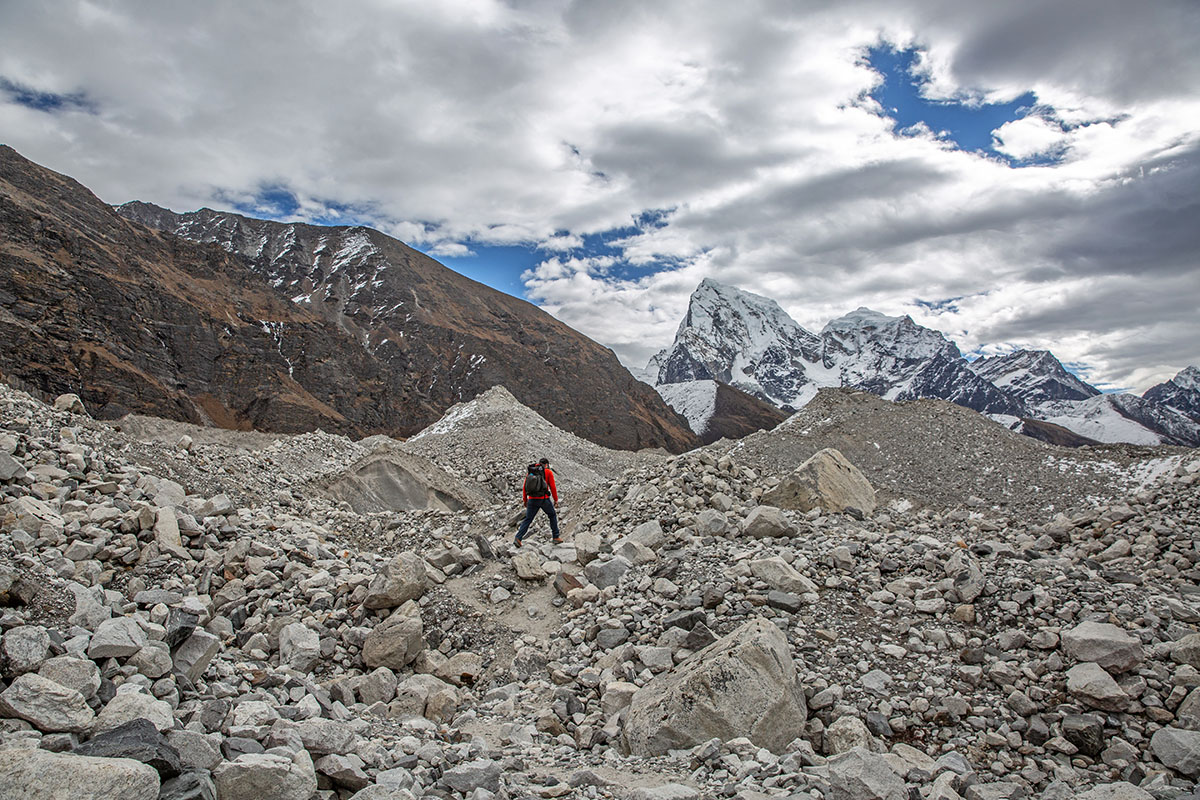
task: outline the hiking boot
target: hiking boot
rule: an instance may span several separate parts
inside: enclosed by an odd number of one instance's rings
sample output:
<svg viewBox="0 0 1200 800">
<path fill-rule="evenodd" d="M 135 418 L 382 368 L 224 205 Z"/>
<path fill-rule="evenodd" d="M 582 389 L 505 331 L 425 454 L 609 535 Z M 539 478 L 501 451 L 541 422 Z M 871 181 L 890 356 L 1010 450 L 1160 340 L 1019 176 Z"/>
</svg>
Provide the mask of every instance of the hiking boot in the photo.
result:
<svg viewBox="0 0 1200 800">
<path fill-rule="evenodd" d="M 514 547 L 518 548 L 522 547 L 522 540 L 518 538 L 514 540 Z"/>
<path fill-rule="evenodd" d="M 561 538 L 553 538 L 552 541 L 553 544 L 562 544 L 564 540 Z"/>
</svg>

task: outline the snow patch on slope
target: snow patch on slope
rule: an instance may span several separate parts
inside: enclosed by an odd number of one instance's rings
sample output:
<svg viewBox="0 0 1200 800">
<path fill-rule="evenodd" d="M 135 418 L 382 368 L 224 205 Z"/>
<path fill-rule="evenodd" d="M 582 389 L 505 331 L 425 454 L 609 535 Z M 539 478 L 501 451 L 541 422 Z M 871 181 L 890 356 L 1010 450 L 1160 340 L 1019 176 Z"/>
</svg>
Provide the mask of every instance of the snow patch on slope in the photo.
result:
<svg viewBox="0 0 1200 800">
<path fill-rule="evenodd" d="M 710 380 L 702 380 L 660 385 L 656 388 L 663 400 L 677 412 L 687 418 L 690 429 L 700 436 L 705 432 L 716 408 L 717 382 Z"/>
<path fill-rule="evenodd" d="M 1159 435 L 1119 413 L 1112 403 L 1108 395 L 1102 395 L 1082 401 L 1059 401 L 1040 404 L 1037 409 L 1037 418 L 1060 426 L 1080 435 L 1105 443 L 1126 443 L 1150 445 L 1162 444 L 1162 439 Z"/>
</svg>

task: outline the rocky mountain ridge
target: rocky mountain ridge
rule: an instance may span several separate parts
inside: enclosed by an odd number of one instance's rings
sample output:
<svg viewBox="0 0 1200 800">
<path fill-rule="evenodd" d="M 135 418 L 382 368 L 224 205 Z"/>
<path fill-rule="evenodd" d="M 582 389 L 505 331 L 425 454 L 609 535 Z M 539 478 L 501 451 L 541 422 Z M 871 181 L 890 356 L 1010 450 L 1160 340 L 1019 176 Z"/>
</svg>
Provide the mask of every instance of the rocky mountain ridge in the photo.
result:
<svg viewBox="0 0 1200 800">
<path fill-rule="evenodd" d="M 0 372 L 49 396 L 72 390 L 99 416 L 114 417 L 133 411 L 219 426 L 293 432 L 318 429 L 362 435 L 384 432 L 400 437 L 422 429 L 455 403 L 502 383 L 555 423 L 613 447 L 687 449 L 697 439 L 659 397 L 621 366 L 614 354 L 531 305 L 475 283 L 378 232 L 362 228 L 327 229 L 266 223 L 212 213 L 209 223 L 235 227 L 243 236 L 227 249 L 154 231 L 117 213 L 73 180 L 29 162 L 9 147 L 0 147 L 0 333 L 9 344 L 0 352 Z"/>
<path fill-rule="evenodd" d="M 707 379 L 721 380 L 786 410 L 802 407 L 821 388 L 839 386 L 858 388 L 894 401 L 940 398 L 1004 420 L 1016 430 L 1067 442 L 1071 433 L 1085 441 L 1149 443 L 1200 446 L 1200 426 L 1186 411 L 1200 406 L 1200 395 L 1185 378 L 1171 390 L 1156 387 L 1143 398 L 1127 395 L 1106 395 L 1074 376 L 1048 351 L 1017 351 L 968 363 L 955 344 L 938 332 L 916 324 L 909 316 L 890 317 L 862 307 L 827 324 L 817 336 L 801 328 L 774 301 L 707 279 L 697 287 L 671 347 L 653 356 L 646 370 L 652 384 L 661 387 Z M 669 399 L 690 394 L 679 388 L 660 392 Z M 1182 409 L 1153 398 L 1169 394 Z M 1065 429 L 1061 434 L 1047 427 L 1047 423 Z M 693 408 L 692 416 L 705 417 Z"/>
</svg>

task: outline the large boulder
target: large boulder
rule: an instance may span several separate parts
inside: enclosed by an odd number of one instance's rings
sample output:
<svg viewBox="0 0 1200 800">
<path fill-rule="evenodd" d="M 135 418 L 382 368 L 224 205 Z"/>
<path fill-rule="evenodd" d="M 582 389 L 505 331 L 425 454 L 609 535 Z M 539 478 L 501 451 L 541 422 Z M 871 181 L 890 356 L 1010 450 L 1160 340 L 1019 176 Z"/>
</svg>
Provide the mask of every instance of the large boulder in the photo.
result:
<svg viewBox="0 0 1200 800">
<path fill-rule="evenodd" d="M 131 684 L 126 684 L 119 688 L 117 693 L 97 715 L 93 727 L 95 734 L 115 729 L 133 720 L 144 719 L 150 722 L 162 733 L 174 727 L 174 718 L 170 704 Z"/>
<path fill-rule="evenodd" d="M 906 800 L 909 796 L 904 782 L 896 773 L 885 758 L 861 748 L 855 748 L 830 760 L 828 765 L 830 792 L 828 796 L 831 800 Z"/>
<path fill-rule="evenodd" d="M 870 514 L 876 507 L 875 491 L 865 476 L 836 449 L 826 448 L 816 453 L 762 497 L 762 503 L 782 508 L 809 511 L 817 507 L 832 513 Z"/>
<path fill-rule="evenodd" d="M 280 630 L 279 641 L 280 663 L 301 672 L 309 672 L 321 661 L 320 638 L 316 632 L 299 621 L 285 626 Z"/>
<path fill-rule="evenodd" d="M 1110 672 L 1119 673 L 1128 671 L 1138 666 L 1144 660 L 1141 641 L 1115 625 L 1085 621 L 1062 634 L 1061 640 L 1066 653 L 1080 662 L 1095 662 Z"/>
<path fill-rule="evenodd" d="M 784 592 L 803 594 L 817 592 L 817 587 L 813 582 L 801 574 L 779 556 L 773 556 L 768 558 L 753 560 L 749 562 L 751 574 L 768 584 L 772 588 Z"/>
<path fill-rule="evenodd" d="M 414 552 L 405 552 L 398 555 L 378 572 L 369 586 L 364 606 L 369 609 L 381 609 L 398 607 L 411 600 L 419 599 L 424 593 L 426 588 L 426 572 L 424 560 Z"/>
<path fill-rule="evenodd" d="M 745 624 L 672 669 L 657 676 L 634 694 L 626 716 L 625 735 L 629 751 L 638 756 L 660 755 L 671 749 L 687 748 L 714 738 L 725 740 L 746 736 L 758 745 L 777 753 L 802 733 L 807 714 L 803 690 L 799 684 L 785 634 L 767 620 L 757 619 Z"/>
<path fill-rule="evenodd" d="M 1162 763 L 1183 775 L 1194 779 L 1200 775 L 1200 732 L 1170 727 L 1165 727 L 1155 732 L 1151 739 L 1151 748 L 1154 754 Z"/>
<path fill-rule="evenodd" d="M 148 643 L 148 636 L 132 617 L 123 616 L 105 620 L 99 626 L 93 635 L 88 648 L 88 656 L 95 661 L 111 657 L 124 658 L 134 655 Z"/>
<path fill-rule="evenodd" d="M 222 763 L 213 770 L 212 776 L 217 788 L 218 797 L 222 800 L 306 800 L 318 789 L 314 766 L 306 750 L 300 750 L 290 759 L 282 755 L 262 753 L 240 755 L 233 761 Z"/>
<path fill-rule="evenodd" d="M 44 732 L 82 732 L 90 728 L 94 720 L 94 714 L 81 693 L 34 673 L 27 673 L 18 677 L 0 696 L 0 715 L 22 718 Z"/>
<path fill-rule="evenodd" d="M 1126 782 L 1120 782 L 1097 786 L 1089 790 L 1074 796 L 1075 800 L 1154 800 L 1154 796 L 1134 785 Z"/>
<path fill-rule="evenodd" d="M 373 629 L 364 641 L 362 653 L 364 662 L 368 668 L 387 667 L 393 670 L 399 670 L 416 660 L 424 648 L 423 629 L 419 608 L 414 601 L 410 600 Z"/>
<path fill-rule="evenodd" d="M 1108 711 L 1123 711 L 1129 706 L 1130 697 L 1123 691 L 1110 674 L 1097 664 L 1090 662 L 1084 662 L 1067 671 L 1067 691 L 1090 707 Z"/>
<path fill-rule="evenodd" d="M 0 749 L 0 796 L 8 800 L 155 800 L 159 797 L 160 779 L 154 768 L 131 759 L 93 757 L 57 753 L 31 748 Z"/>
<path fill-rule="evenodd" d="M 154 768 L 164 780 L 174 777 L 181 772 L 181 761 L 179 753 L 156 728 L 152 722 L 143 718 L 137 718 L 107 732 L 96 736 L 75 748 L 74 752 L 78 755 L 111 758 L 128 758 L 148 765 Z"/>
<path fill-rule="evenodd" d="M 785 516 L 780 508 L 768 505 L 760 505 L 752 509 L 745 519 L 742 525 L 743 534 L 751 538 L 766 538 L 789 537 L 795 535 L 795 529 Z"/>
</svg>

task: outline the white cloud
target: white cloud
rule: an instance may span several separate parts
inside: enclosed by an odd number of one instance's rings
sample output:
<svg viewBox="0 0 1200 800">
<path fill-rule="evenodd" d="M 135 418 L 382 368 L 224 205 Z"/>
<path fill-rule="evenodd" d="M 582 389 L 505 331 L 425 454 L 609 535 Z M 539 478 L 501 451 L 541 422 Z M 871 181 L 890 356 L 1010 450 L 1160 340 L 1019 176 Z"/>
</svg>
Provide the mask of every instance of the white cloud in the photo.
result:
<svg viewBox="0 0 1200 800">
<path fill-rule="evenodd" d="M 965 333 L 964 350 L 993 339 L 1023 346 L 1051 345 L 1064 358 L 1088 362 L 1098 379 L 1129 386 L 1200 359 L 1185 309 L 1200 306 L 1194 177 L 1200 177 L 1200 10 L 1192 0 L 965 3 L 942 0 L 724 4 L 467 0 L 450 4 L 363 0 L 357 3 L 100 5 L 78 0 L 56 4 L 12 3 L 0 5 L 0 78 L 41 91 L 84 94 L 97 110 L 49 114 L 0 101 L 0 132 L 22 154 L 78 179 L 110 203 L 140 198 L 181 210 L 253 201 L 267 185 L 295 192 L 301 217 L 328 218 L 349 208 L 399 238 L 445 255 L 464 255 L 474 244 L 535 244 L 552 255 L 525 278 L 531 298 L 635 364 L 669 342 L 695 283 L 710 276 L 773 296 L 809 328 L 864 303 L 889 313 L 912 311 L 915 299 L 969 298 L 931 323 Z M 1036 92 L 1037 112 L 995 130 L 999 149 L 1016 159 L 1063 151 L 1062 164 L 1021 169 L 954 149 L 933 131 L 898 137 L 865 94 L 881 79 L 861 61 L 865 48 L 881 41 L 922 48 L 928 97 L 998 101 Z M 585 235 L 623 227 L 648 209 L 671 210 L 664 219 L 618 242 L 627 264 L 573 258 Z"/>
<path fill-rule="evenodd" d="M 1049 154 L 1062 146 L 1068 137 L 1059 125 L 1037 116 L 1027 116 L 1004 124 L 992 132 L 996 143 L 996 150 L 1018 160 L 1026 160 L 1036 156 Z"/>
</svg>

